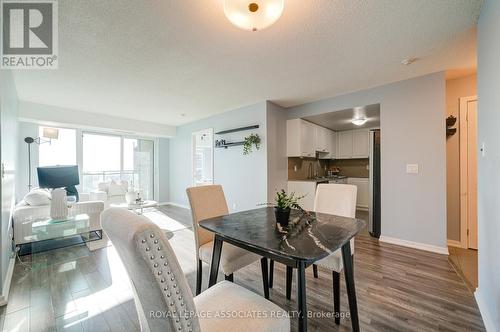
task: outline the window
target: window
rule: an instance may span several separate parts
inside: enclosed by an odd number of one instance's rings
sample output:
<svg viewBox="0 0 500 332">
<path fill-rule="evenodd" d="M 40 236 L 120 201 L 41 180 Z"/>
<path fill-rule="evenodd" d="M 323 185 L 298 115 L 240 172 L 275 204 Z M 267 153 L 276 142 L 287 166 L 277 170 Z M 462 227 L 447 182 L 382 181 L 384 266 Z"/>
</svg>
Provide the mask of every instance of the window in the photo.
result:
<svg viewBox="0 0 500 332">
<path fill-rule="evenodd" d="M 153 199 L 154 195 L 154 141 L 135 138 L 130 138 L 114 135 L 87 133 L 83 133 L 83 190 L 88 192 L 97 189 L 98 183 L 104 182 L 124 180 L 128 182 L 130 189 L 141 191 L 143 199 Z"/>
<path fill-rule="evenodd" d="M 206 129 L 192 134 L 192 141 L 193 147 L 192 151 L 193 155 L 192 159 L 193 181 L 193 185 L 196 186 L 208 185 L 213 184 L 213 129 Z"/>
<path fill-rule="evenodd" d="M 43 131 L 44 127 L 40 126 L 39 129 L 39 133 L 38 137 L 41 137 L 42 142 L 39 146 L 39 166 L 73 165 L 77 165 L 76 154 L 76 130 L 72 129 L 58 128 L 58 139 L 53 139 L 49 141 L 43 138 Z"/>
</svg>

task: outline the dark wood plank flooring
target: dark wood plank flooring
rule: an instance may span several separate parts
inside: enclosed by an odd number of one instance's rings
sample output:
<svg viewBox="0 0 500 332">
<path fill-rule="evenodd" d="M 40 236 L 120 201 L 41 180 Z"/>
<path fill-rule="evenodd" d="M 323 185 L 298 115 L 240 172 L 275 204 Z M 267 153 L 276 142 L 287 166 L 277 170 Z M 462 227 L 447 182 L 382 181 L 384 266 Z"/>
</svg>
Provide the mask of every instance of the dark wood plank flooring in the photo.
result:
<svg viewBox="0 0 500 332">
<path fill-rule="evenodd" d="M 113 247 L 109 246 L 92 252 L 82 245 L 23 257 L 22 261 L 30 267 L 28 269 L 16 261 L 8 306 L 0 308 L 0 328 L 7 332 L 28 331 L 139 331 L 139 325 L 128 280 L 123 267 Z M 484 327 L 473 295 L 450 265 L 446 256 L 378 242 L 364 233 L 356 237 L 355 258 L 355 274 L 361 331 L 484 331 Z M 329 271 L 319 268 L 319 279 L 313 279 L 311 268 L 307 272 L 307 307 L 312 313 L 331 312 L 333 308 L 332 279 Z M 194 289 L 196 270 L 194 236 L 190 228 L 167 233 L 192 288 Z M 285 297 L 285 268 L 280 264 L 275 264 L 274 287 L 271 291 L 271 300 L 287 310 L 296 310 L 296 296 L 293 292 L 292 301 L 287 301 Z M 235 282 L 262 295 L 260 264 L 256 263 L 235 274 Z M 315 317 L 309 319 L 309 331 L 350 331 L 350 321 L 343 319 L 339 327 L 334 324 L 333 319 Z M 181 223 L 190 226 L 191 221 L 189 211 L 173 207 L 161 207 L 160 211 Z M 341 279 L 341 311 L 348 312 L 347 299 L 343 277 Z M 208 278 L 208 266 L 204 266 L 204 289 Z M 292 319 L 292 330 L 296 332 L 296 322 Z M 295 280 L 292 288 L 295 293 L 296 285 Z M 359 215 L 366 218 L 366 212 Z"/>
</svg>

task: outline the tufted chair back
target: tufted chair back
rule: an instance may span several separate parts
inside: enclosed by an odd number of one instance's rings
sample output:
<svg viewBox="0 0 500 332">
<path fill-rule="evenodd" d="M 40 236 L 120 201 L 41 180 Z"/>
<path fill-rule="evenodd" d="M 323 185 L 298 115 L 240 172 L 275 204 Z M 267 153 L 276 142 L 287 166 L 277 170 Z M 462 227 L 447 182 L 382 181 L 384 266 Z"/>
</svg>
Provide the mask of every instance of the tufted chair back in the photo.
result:
<svg viewBox="0 0 500 332">
<path fill-rule="evenodd" d="M 195 235 L 197 257 L 199 247 L 208 242 L 213 241 L 213 233 L 207 231 L 199 227 L 199 222 L 206 219 L 227 215 L 229 212 L 222 186 L 218 185 L 209 185 L 205 186 L 193 187 L 186 189 L 190 204 L 193 221 L 193 228 Z"/>
<path fill-rule="evenodd" d="M 115 247 L 127 271 L 134 292 L 135 302 L 141 326 L 141 331 L 200 331 L 199 321 L 195 315 L 196 311 L 192 293 L 175 255 L 163 231 L 144 216 L 139 216 L 125 209 L 117 208 L 109 208 L 102 213 L 101 218 L 102 227 Z"/>
</svg>

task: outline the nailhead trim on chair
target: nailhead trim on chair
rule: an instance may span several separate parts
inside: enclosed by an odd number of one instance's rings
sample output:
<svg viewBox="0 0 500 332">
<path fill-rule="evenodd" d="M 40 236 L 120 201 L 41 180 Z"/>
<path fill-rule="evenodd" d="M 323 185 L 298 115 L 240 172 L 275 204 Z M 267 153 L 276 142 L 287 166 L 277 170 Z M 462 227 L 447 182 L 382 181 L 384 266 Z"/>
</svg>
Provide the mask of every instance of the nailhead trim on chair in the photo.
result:
<svg viewBox="0 0 500 332">
<path fill-rule="evenodd" d="M 172 320 L 175 328 L 179 331 L 192 331 L 192 323 L 191 321 L 192 317 L 188 316 L 189 312 L 188 308 L 184 319 L 182 320 L 177 311 L 184 311 L 185 303 L 183 300 L 183 296 L 188 294 L 182 294 L 180 289 L 178 289 L 175 276 L 169 268 L 168 255 L 167 258 L 163 249 L 159 244 L 158 236 L 154 233 L 147 232 L 149 234 L 144 234 L 144 238 L 141 238 L 139 246 L 142 247 L 146 260 L 150 262 L 150 266 L 153 273 L 156 277 L 156 279 L 164 293 L 165 298 L 169 308 L 169 310 L 172 314 L 172 318 L 167 318 Z M 159 256 L 148 254 L 151 250 L 151 245 L 155 245 Z M 168 275 L 170 277 L 165 279 L 164 274 Z M 175 295 L 172 294 L 175 289 Z"/>
</svg>

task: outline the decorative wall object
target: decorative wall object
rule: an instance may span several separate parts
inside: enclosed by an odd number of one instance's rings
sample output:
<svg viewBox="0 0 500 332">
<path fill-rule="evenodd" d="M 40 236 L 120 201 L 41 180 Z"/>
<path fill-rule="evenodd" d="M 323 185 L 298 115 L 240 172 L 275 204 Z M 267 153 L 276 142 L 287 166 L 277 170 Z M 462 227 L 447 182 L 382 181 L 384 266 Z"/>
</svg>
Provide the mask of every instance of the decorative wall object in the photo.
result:
<svg viewBox="0 0 500 332">
<path fill-rule="evenodd" d="M 52 191 L 52 195 L 50 213 L 51 218 L 55 220 L 65 220 L 68 215 L 68 211 L 66 191 L 67 190 L 59 188 Z"/>
<path fill-rule="evenodd" d="M 451 136 L 455 134 L 457 130 L 457 128 L 453 128 L 453 127 L 456 123 L 457 119 L 455 116 L 451 115 L 446 119 L 446 135 L 447 137 Z"/>
</svg>

